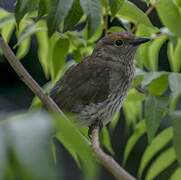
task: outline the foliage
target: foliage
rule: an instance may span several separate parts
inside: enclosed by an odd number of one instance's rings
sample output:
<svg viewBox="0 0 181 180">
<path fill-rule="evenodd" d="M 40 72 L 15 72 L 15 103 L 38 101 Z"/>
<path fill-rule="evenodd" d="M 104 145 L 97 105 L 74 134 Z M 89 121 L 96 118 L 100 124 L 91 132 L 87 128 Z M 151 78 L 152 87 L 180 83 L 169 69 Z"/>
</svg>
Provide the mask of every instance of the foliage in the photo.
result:
<svg viewBox="0 0 181 180">
<path fill-rule="evenodd" d="M 20 60 L 24 58 L 29 51 L 32 37 L 36 37 L 38 47 L 37 51 L 40 63 L 43 69 L 45 75 L 53 85 L 60 76 L 61 78 L 62 72 L 70 65 L 66 60 L 69 54 L 73 57 L 72 62 L 79 62 L 86 56 L 90 54 L 96 41 L 102 36 L 105 31 L 110 32 L 127 30 L 132 31 L 138 36 L 145 36 L 153 38 L 151 42 L 141 46 L 137 52 L 135 64 L 137 69 L 135 79 L 126 99 L 123 106 L 123 110 L 126 118 L 127 128 L 133 127 L 133 132 L 126 144 L 123 159 L 125 167 L 130 155 L 140 138 L 147 134 L 148 142 L 147 146 L 142 156 L 137 174 L 139 178 L 154 179 L 163 172 L 177 160 L 181 165 L 181 143 L 180 139 L 181 119 L 181 111 L 177 109 L 180 100 L 181 88 L 180 82 L 181 78 L 181 35 L 181 4 L 179 0 L 144 0 L 147 7 L 154 7 L 163 26 L 162 28 L 154 26 L 146 14 L 134 4 L 127 0 L 21 0 L 17 0 L 14 14 L 1 8 L 0 11 L 0 28 L 2 35 L 8 43 L 15 29 L 17 41 L 14 47 Z M 77 127 L 72 123 L 60 118 L 56 115 L 52 116 L 44 113 L 26 113 L 28 114 L 15 115 L 1 122 L 0 127 L 0 179 L 1 177 L 17 175 L 31 179 L 55 179 L 55 174 L 50 149 L 51 136 L 53 132 L 56 133 L 56 137 L 65 147 L 85 173 L 86 178 L 92 179 L 95 176 L 97 168 L 92 158 L 89 146 L 90 142 L 86 134 L 87 130 Z M 113 154 L 115 153 L 111 143 L 111 138 L 110 134 L 115 128 L 119 121 L 118 116 L 116 116 L 111 124 L 109 128 L 104 129 L 102 133 L 102 143 L 109 152 Z M 161 48 L 165 45 L 167 46 L 166 52 L 171 71 L 170 72 L 160 71 L 159 62 L 166 59 L 160 59 Z M 181 174 L 179 166 L 176 166 L 174 173 L 170 175 L 171 179 L 178 180 Z M 171 122 L 169 126 L 159 131 L 160 126 L 165 119 Z M 110 27 L 108 25 L 113 19 L 117 19 L 121 25 L 117 25 Z M 14 163 L 9 162 L 7 151 L 12 156 Z M 35 98 L 31 107 L 35 107 L 39 99 Z M 145 93 L 138 92 L 136 87 L 141 87 Z M 15 171 L 18 166 L 19 174 Z"/>
<path fill-rule="evenodd" d="M 55 173 L 53 158 L 51 150 L 51 140 L 54 130 L 53 125 L 53 121 L 51 121 L 49 115 L 42 112 L 38 112 L 34 113 L 33 112 L 29 113 L 12 115 L 11 117 L 1 118 L 1 126 L 0 124 L 1 132 L 1 149 L 0 151 L 1 167 L 0 175 L 1 179 L 14 179 L 15 177 L 18 179 L 54 179 L 56 174 Z M 44 169 L 49 169 L 48 171 L 44 171 Z"/>
</svg>

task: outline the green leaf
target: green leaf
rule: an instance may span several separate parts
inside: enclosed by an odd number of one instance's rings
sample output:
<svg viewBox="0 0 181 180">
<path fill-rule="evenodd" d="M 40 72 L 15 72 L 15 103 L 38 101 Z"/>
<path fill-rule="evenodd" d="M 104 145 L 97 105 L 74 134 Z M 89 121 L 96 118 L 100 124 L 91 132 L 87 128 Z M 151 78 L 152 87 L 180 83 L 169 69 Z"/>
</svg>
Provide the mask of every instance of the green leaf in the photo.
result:
<svg viewBox="0 0 181 180">
<path fill-rule="evenodd" d="M 137 101 L 141 101 L 145 99 L 145 95 L 144 94 L 139 92 L 134 88 L 133 88 L 129 90 L 128 93 L 126 100 L 127 101 L 135 101 L 133 102 Z"/>
<path fill-rule="evenodd" d="M 66 38 L 59 38 L 59 39 L 55 44 L 53 48 L 52 58 L 52 62 L 53 78 L 55 79 L 59 73 L 61 69 L 65 63 L 65 59 L 68 53 L 69 47 L 69 40 Z"/>
<path fill-rule="evenodd" d="M 117 14 L 123 4 L 125 0 L 109 0 L 109 2 L 111 13 L 113 17 Z"/>
<path fill-rule="evenodd" d="M 37 110 L 38 109 L 39 110 L 42 106 L 43 105 L 40 99 L 36 96 L 35 95 L 33 99 L 30 107 L 29 110 Z M 46 83 L 41 87 L 45 93 L 49 94 L 52 88 L 54 87 L 55 83 L 56 82 L 50 81 Z"/>
<path fill-rule="evenodd" d="M 36 108 L 36 110 L 41 108 L 43 105 L 40 99 L 36 96 L 35 96 L 32 101 L 31 103 L 30 110 L 35 110 Z"/>
<path fill-rule="evenodd" d="M 87 43 L 85 39 L 83 39 L 83 36 L 82 38 L 79 32 L 71 31 L 72 32 L 68 31 L 70 32 L 66 32 L 66 37 L 67 35 L 70 42 L 70 52 L 75 51 L 73 50 L 77 50 L 80 54 L 80 49 L 78 48 L 85 47 L 86 47 Z"/>
<path fill-rule="evenodd" d="M 25 55 L 26 57 L 26 55 L 28 52 L 30 47 L 31 39 L 32 38 L 28 37 L 20 43 L 18 49 L 16 53 L 17 58 L 20 59 L 22 59 Z"/>
<path fill-rule="evenodd" d="M 137 36 L 142 36 L 149 37 L 160 31 L 160 30 L 155 27 L 151 27 L 145 24 L 145 23 L 142 23 L 138 24 L 138 25 L 136 33 Z M 152 42 L 148 43 L 149 44 Z"/>
<path fill-rule="evenodd" d="M 12 24 L 16 22 L 15 21 L 13 14 L 8 14 L 3 17 L 3 13 L 0 12 L 0 17 L 1 15 L 0 22 L 0 28 L 1 28 L 8 24 Z"/>
<path fill-rule="evenodd" d="M 27 26 L 25 21 L 21 21 L 21 23 L 19 27 L 19 31 L 18 40 L 15 46 L 13 47 L 15 47 L 19 46 L 16 54 L 19 59 L 21 59 L 28 53 L 30 45 L 31 40 L 31 36 L 35 33 L 39 31 L 44 31 L 47 29 L 43 27 L 39 27 L 33 22 L 29 22 L 29 23 Z"/>
<path fill-rule="evenodd" d="M 79 50 L 75 50 L 71 53 L 73 53 L 74 60 L 79 63 L 80 62 L 82 61 L 83 57 L 80 51 Z"/>
<path fill-rule="evenodd" d="M 181 48 L 181 39 L 178 39 L 177 43 L 174 48 L 174 44 L 170 41 L 168 44 L 167 48 L 168 48 L 167 52 L 169 60 L 170 66 L 172 70 L 172 71 L 176 72 L 180 72 L 181 66 L 181 60 L 180 62 L 181 56 L 181 52 L 180 54 Z"/>
<path fill-rule="evenodd" d="M 137 6 L 132 3 L 128 1 L 125 1 L 119 11 L 117 15 L 118 15 L 118 17 L 124 18 L 133 22 L 137 24 L 144 24 L 144 25 L 152 28 L 155 29 L 155 28 L 152 24 L 149 19 L 142 10 L 140 10 Z"/>
<path fill-rule="evenodd" d="M 180 128 L 181 130 L 181 111 L 175 111 L 170 113 L 173 125 L 174 133 L 173 138 L 173 142 L 175 151 L 178 161 L 181 167 L 181 144 L 180 140 L 181 134 Z"/>
<path fill-rule="evenodd" d="M 0 26 L 2 37 L 6 40 L 4 41 L 9 42 L 9 40 L 13 31 L 13 30 L 15 26 L 15 20 L 14 15 L 9 13 L 4 10 L 0 9 Z"/>
<path fill-rule="evenodd" d="M 137 62 L 138 60 L 139 66 L 140 67 L 144 66 L 142 65 L 144 65 L 148 70 L 150 66 L 149 63 L 149 52 L 148 54 L 149 50 L 149 44 L 144 44 L 137 50 L 136 57 Z"/>
<path fill-rule="evenodd" d="M 135 89 L 133 88 L 129 90 L 128 95 L 125 101 L 124 100 L 123 109 L 125 114 L 126 120 L 128 126 L 131 125 L 135 126 L 137 122 L 137 120 L 141 118 L 142 110 L 142 102 L 145 98 L 145 95 L 141 93 L 140 93 Z"/>
<path fill-rule="evenodd" d="M 149 92 L 151 95 L 160 96 L 165 92 L 168 87 L 168 76 L 167 74 L 163 74 L 163 75 L 155 79 L 149 84 L 148 88 Z"/>
<path fill-rule="evenodd" d="M 125 114 L 127 126 L 133 125 L 134 126 L 135 126 L 138 119 L 140 119 L 142 110 L 141 111 L 142 104 L 141 100 L 133 101 L 126 100 L 123 105 L 123 109 Z"/>
<path fill-rule="evenodd" d="M 179 8 L 181 7 L 181 0 L 175 0 L 176 3 Z"/>
<path fill-rule="evenodd" d="M 38 4 L 39 0 L 17 0 L 16 5 L 15 14 L 15 18 L 18 25 L 19 25 L 19 24 L 21 20 L 25 15 L 27 13 L 29 13 L 37 9 L 38 8 Z"/>
<path fill-rule="evenodd" d="M 60 142 L 66 147 L 69 152 L 73 152 L 78 155 L 78 156 L 82 161 L 85 164 L 83 164 L 89 174 L 89 177 L 93 177 L 91 178 L 94 179 L 95 167 L 95 160 L 93 159 L 92 152 L 90 148 L 90 144 L 87 140 L 80 132 L 76 126 L 70 121 L 67 119 L 63 119 L 59 116 L 57 115 L 53 116 L 55 117 L 57 125 L 56 124 L 57 130 L 57 135 Z"/>
<path fill-rule="evenodd" d="M 66 16 L 67 15 L 69 11 L 72 6 L 73 2 L 73 0 L 52 0 L 50 4 L 50 6 L 47 19 L 48 31 L 48 35 L 51 37 L 54 32 L 59 28 L 60 24 Z"/>
<path fill-rule="evenodd" d="M 0 19 L 5 17 L 9 15 L 10 13 L 4 9 L 0 7 Z"/>
<path fill-rule="evenodd" d="M 127 143 L 124 151 L 123 159 L 123 163 L 124 165 L 127 161 L 129 156 L 135 145 L 138 141 L 143 135 L 143 133 L 144 135 L 146 131 L 145 126 L 145 121 L 143 120 L 139 122 L 136 126 L 134 130 L 134 132 L 130 138 L 129 139 Z"/>
<path fill-rule="evenodd" d="M 156 4 L 156 8 L 159 16 L 163 24 L 170 29 L 171 33 L 172 32 L 177 36 L 181 37 L 181 24 L 179 23 L 174 23 L 177 22 L 180 18 L 181 20 L 181 14 L 178 7 L 176 5 L 174 1 L 170 0 L 159 0 Z"/>
<path fill-rule="evenodd" d="M 86 15 L 87 15 L 88 19 L 88 37 L 91 37 L 95 32 L 100 24 L 101 18 L 101 4 L 99 0 L 80 0 L 80 3 L 83 10 Z"/>
<path fill-rule="evenodd" d="M 151 143 L 146 149 L 142 157 L 138 172 L 138 176 L 140 180 L 141 178 L 141 177 L 145 168 L 146 168 L 148 164 L 157 153 L 163 148 L 172 140 L 173 134 L 173 129 L 174 128 L 170 127 L 164 130 L 155 137 Z"/>
<path fill-rule="evenodd" d="M 160 124 L 161 120 L 161 118 L 165 115 L 166 109 L 166 108 L 168 105 L 168 98 L 164 97 L 161 97 L 149 96 L 146 101 L 145 104 L 145 114 L 146 126 L 148 138 L 149 143 L 151 143 Z"/>
<path fill-rule="evenodd" d="M 149 50 L 148 52 L 150 69 L 156 71 L 158 68 L 158 61 L 159 53 L 160 49 L 167 39 L 167 36 L 163 35 L 164 36 L 161 36 L 153 41 L 154 42 L 150 43 Z"/>
<path fill-rule="evenodd" d="M 148 72 L 150 73 L 145 73 L 143 81 L 141 83 L 142 88 L 146 88 L 144 87 L 148 86 L 149 93 L 152 95 L 159 96 L 163 94 L 167 88 L 168 86 L 168 73 L 166 72 Z"/>
<path fill-rule="evenodd" d="M 1 29 L 0 27 L 2 36 L 7 43 L 8 43 L 10 39 L 12 34 L 15 27 L 15 25 L 13 22 L 12 24 L 8 24 L 6 25 L 2 28 Z"/>
<path fill-rule="evenodd" d="M 109 0 L 101 0 L 101 6 L 105 8 L 106 9 L 108 9 L 109 4 Z"/>
<path fill-rule="evenodd" d="M 145 180 L 155 179 L 156 177 L 157 176 L 168 167 L 174 162 L 176 158 L 175 155 L 174 150 L 173 148 L 169 148 L 169 149 L 163 152 L 153 163 L 149 169 L 147 174 Z"/>
<path fill-rule="evenodd" d="M 15 47 L 21 44 L 21 42 L 25 40 L 27 38 L 31 37 L 31 35 L 32 35 L 38 31 L 42 31 L 43 29 L 45 32 L 46 28 L 44 27 L 38 27 L 37 24 L 36 24 L 33 22 L 29 22 L 29 24 L 25 26 L 25 27 L 19 35 L 18 37 L 18 41 L 16 45 L 15 46 Z"/>
<path fill-rule="evenodd" d="M 70 11 L 69 12 L 64 21 L 64 27 L 63 31 L 66 32 L 64 31 L 72 30 L 74 27 L 78 22 L 82 16 L 83 15 L 83 11 L 80 5 L 80 4 L 79 0 L 75 0 Z"/>
<path fill-rule="evenodd" d="M 105 148 L 113 155 L 114 155 L 114 151 L 111 144 L 111 140 L 109 132 L 107 128 L 105 128 L 107 127 L 103 128 L 101 133 L 102 135 L 102 141 L 101 141 Z"/>
<path fill-rule="evenodd" d="M 140 86 L 141 82 L 143 81 L 144 75 L 135 75 L 134 79 L 131 86 L 133 88 L 138 88 L 136 87 Z"/>
<path fill-rule="evenodd" d="M 40 17 L 46 14 L 47 14 L 50 1 L 48 0 L 39 0 L 38 11 L 38 17 Z"/>
<path fill-rule="evenodd" d="M 114 130 L 120 118 L 120 113 L 118 112 L 116 112 L 113 117 L 110 123 L 110 126 L 111 130 Z"/>
<path fill-rule="evenodd" d="M 38 44 L 38 56 L 39 60 L 44 72 L 47 78 L 50 73 L 50 67 L 51 63 L 49 62 L 51 62 L 49 58 L 49 44 L 47 31 L 37 31 L 36 34 L 36 36 Z M 39 21 L 38 25 L 43 26 L 47 27 L 46 26 L 46 25 L 44 21 Z"/>
<path fill-rule="evenodd" d="M 57 32 L 53 34 L 51 38 L 48 39 L 48 44 L 49 48 L 48 55 L 49 62 L 51 63 L 50 68 L 50 72 L 51 78 L 54 78 L 54 69 L 52 60 L 53 58 L 54 47 L 56 43 L 60 38 L 60 36 Z"/>
<path fill-rule="evenodd" d="M 112 32 L 110 33 L 115 32 L 124 32 L 126 30 L 119 26 L 113 26 L 109 28 L 108 31 L 108 32 Z"/>
<path fill-rule="evenodd" d="M 37 180 L 41 179 L 50 180 L 54 179 L 55 175 L 52 152 L 51 151 L 51 141 L 53 133 L 53 128 L 52 119 L 44 112 L 38 112 L 36 113 L 22 114 L 14 116 L 7 122 L 7 128 L 6 130 L 9 142 L 12 149 L 18 162 L 29 175 L 31 175 L 32 179 Z"/>
<path fill-rule="evenodd" d="M 16 1 L 15 16 L 16 21 L 19 25 L 19 23 L 26 13 L 27 11 L 27 5 L 29 0 L 18 0 Z"/>
<path fill-rule="evenodd" d="M 97 42 L 99 40 L 103 33 L 104 27 L 101 25 L 100 25 L 95 32 L 91 37 L 90 40 L 89 38 L 87 42 L 89 45 L 90 48 L 92 45 L 92 48 L 96 41 Z"/>
<path fill-rule="evenodd" d="M 177 73 L 170 73 L 169 76 L 169 85 L 170 89 L 174 96 L 175 94 L 175 96 L 181 94 L 181 86 L 179 82 L 181 82 L 181 74 Z"/>
<path fill-rule="evenodd" d="M 59 131 L 56 135 L 56 138 L 59 139 L 57 140 L 61 142 L 62 145 L 63 143 L 63 145 L 67 150 L 73 158 L 79 167 L 80 165 L 80 163 L 76 152 L 73 145 L 66 140 L 66 137 L 65 139 Z"/>
<path fill-rule="evenodd" d="M 137 51 L 136 55 L 136 59 L 140 67 L 143 67 L 143 65 L 148 69 L 150 69 L 149 51 L 149 49 L 151 42 L 147 43 L 146 43 L 140 46 Z M 154 29 L 150 27 L 143 24 L 139 24 L 137 28 L 136 34 L 137 36 L 150 37 L 151 35 L 156 33 L 157 31 L 154 27 Z"/>
<path fill-rule="evenodd" d="M 174 60 L 175 62 L 174 53 L 174 45 L 170 40 L 167 45 L 167 54 L 170 66 L 172 71 L 177 72 L 178 67 L 176 66 L 177 62 L 175 64 Z"/>
<path fill-rule="evenodd" d="M 174 57 L 175 61 L 174 59 L 174 65 L 177 66 L 177 69 L 176 69 L 178 73 L 181 69 L 181 39 L 178 39 L 178 41 L 175 48 Z"/>
<path fill-rule="evenodd" d="M 170 179 L 171 180 L 179 180 L 181 176 L 181 169 L 179 168 L 177 169 L 176 169 L 174 173 L 172 175 Z"/>
<path fill-rule="evenodd" d="M 169 98 L 169 111 L 173 111 L 177 108 L 177 104 L 179 101 L 180 94 L 179 96 L 179 94 L 177 95 L 171 94 Z"/>
<path fill-rule="evenodd" d="M 148 72 L 150 73 L 145 73 L 144 78 L 144 79 L 141 84 L 143 88 L 148 85 L 154 80 L 161 77 L 161 76 L 166 75 L 167 75 L 167 72 Z"/>
</svg>

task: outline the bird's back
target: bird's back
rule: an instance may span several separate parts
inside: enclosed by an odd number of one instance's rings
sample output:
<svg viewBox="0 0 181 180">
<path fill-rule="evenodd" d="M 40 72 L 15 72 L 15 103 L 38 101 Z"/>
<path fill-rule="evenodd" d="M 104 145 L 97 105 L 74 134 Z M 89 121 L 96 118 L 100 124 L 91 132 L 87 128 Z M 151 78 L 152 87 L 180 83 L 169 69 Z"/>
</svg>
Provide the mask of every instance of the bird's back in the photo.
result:
<svg viewBox="0 0 181 180">
<path fill-rule="evenodd" d="M 83 61 L 79 64 L 73 67 L 65 73 L 61 80 L 56 84 L 51 93 L 51 96 L 60 108 L 64 111 L 74 113 L 78 115 L 79 123 L 80 124 L 88 126 L 98 119 L 99 119 L 105 124 L 110 121 L 112 117 L 115 112 L 120 106 L 123 100 L 130 85 L 132 78 L 125 68 L 119 63 L 113 64 L 112 61 L 106 61 L 98 57 L 97 58 L 90 56 Z"/>
</svg>

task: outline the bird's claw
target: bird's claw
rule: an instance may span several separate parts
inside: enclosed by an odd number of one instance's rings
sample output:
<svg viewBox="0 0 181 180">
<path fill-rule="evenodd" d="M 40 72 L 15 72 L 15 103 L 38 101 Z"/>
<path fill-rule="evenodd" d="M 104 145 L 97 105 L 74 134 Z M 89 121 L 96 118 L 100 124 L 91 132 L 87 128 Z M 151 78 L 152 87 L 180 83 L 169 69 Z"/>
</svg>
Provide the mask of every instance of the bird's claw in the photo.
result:
<svg viewBox="0 0 181 180">
<path fill-rule="evenodd" d="M 92 131 L 97 127 L 99 127 L 99 131 L 101 131 L 103 127 L 103 125 L 102 121 L 98 120 L 96 121 L 91 125 L 90 124 L 88 132 L 88 136 L 91 140 L 92 136 L 90 135 L 92 135 Z"/>
</svg>

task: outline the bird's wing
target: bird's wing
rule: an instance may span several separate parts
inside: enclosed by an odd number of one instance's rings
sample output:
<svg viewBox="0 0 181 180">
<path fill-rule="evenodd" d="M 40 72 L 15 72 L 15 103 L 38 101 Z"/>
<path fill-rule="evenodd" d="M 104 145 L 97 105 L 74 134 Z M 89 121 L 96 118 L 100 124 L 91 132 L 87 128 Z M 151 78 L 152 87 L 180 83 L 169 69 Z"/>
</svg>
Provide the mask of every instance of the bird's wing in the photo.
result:
<svg viewBox="0 0 181 180">
<path fill-rule="evenodd" d="M 57 81 L 53 88 L 51 90 L 49 95 L 54 99 L 57 95 L 58 93 L 59 95 L 59 93 L 63 87 L 63 83 L 65 80 L 68 74 L 70 74 L 70 73 L 74 68 L 76 65 L 77 64 L 73 64 L 73 65 L 69 67 L 61 78 L 61 79 Z"/>
<path fill-rule="evenodd" d="M 73 108 L 78 105 L 87 105 L 91 103 L 98 103 L 103 101 L 108 97 L 109 93 L 109 78 L 110 68 L 107 66 L 99 59 L 92 60 L 90 56 L 89 58 L 85 60 L 81 63 L 77 65 L 67 72 L 57 84 L 51 94 L 52 97 L 58 105 L 59 107 L 68 111 L 72 111 Z"/>
</svg>

